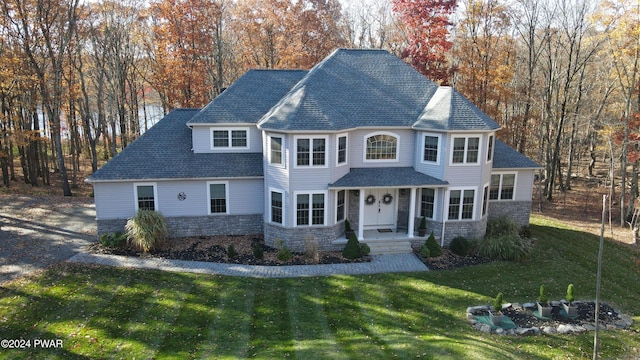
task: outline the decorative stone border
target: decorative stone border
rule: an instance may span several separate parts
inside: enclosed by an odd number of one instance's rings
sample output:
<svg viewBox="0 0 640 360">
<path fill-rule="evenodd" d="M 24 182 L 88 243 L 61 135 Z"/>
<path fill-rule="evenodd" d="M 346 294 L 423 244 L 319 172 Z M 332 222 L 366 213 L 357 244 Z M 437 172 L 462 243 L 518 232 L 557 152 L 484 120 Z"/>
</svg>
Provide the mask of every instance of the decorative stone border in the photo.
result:
<svg viewBox="0 0 640 360">
<path fill-rule="evenodd" d="M 498 327 L 493 330 L 491 326 L 476 320 L 476 316 L 484 315 L 492 308 L 487 305 L 467 307 L 467 317 L 473 327 L 481 332 L 489 334 L 506 335 L 517 335 L 522 336 L 529 335 L 552 334 L 565 334 L 582 333 L 595 330 L 595 323 L 583 321 L 577 324 L 561 324 L 557 326 L 548 326 L 524 328 L 520 327 L 506 330 L 502 328 Z M 618 315 L 617 319 L 612 322 L 599 322 L 599 326 L 600 330 L 628 329 L 633 323 L 632 318 L 616 309 L 615 311 Z M 503 304 L 502 309 L 514 308 L 515 309 L 531 312 L 538 306 L 534 303 L 526 303 L 524 304 L 514 303 Z M 561 306 L 561 301 L 553 301 L 551 306 Z M 575 301 L 574 304 L 585 303 L 590 301 Z"/>
</svg>

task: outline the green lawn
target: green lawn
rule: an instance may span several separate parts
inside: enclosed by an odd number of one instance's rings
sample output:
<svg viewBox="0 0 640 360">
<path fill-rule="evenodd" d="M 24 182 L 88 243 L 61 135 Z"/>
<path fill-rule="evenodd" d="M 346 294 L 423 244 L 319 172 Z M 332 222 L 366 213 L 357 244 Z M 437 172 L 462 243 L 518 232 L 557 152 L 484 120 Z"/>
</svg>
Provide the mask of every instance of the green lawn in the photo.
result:
<svg viewBox="0 0 640 360">
<path fill-rule="evenodd" d="M 514 359 L 582 359 L 591 357 L 593 333 L 567 336 L 551 335 L 524 337 L 485 335 L 472 329 L 465 317 L 466 306 L 486 304 L 501 290 L 507 302 L 534 301 L 541 283 L 547 284 L 551 299 L 563 298 L 568 283 L 575 283 L 577 299 L 593 299 L 595 295 L 595 278 L 598 238 L 575 230 L 559 228 L 562 224 L 539 217 L 533 217 L 532 234 L 537 239 L 531 259 L 524 263 L 494 263 L 457 270 L 408 274 L 391 274 L 291 279 L 257 279 L 171 273 L 66 264 L 27 279 L 21 279 L 0 287 L 0 339 L 31 339 L 31 349 L 0 349 L 0 358 L 92 358 L 258 358 L 342 359 L 357 358 Z M 602 298 L 640 321 L 639 252 L 616 244 L 606 243 Z M 600 348 L 603 358 L 640 358 L 640 326 L 635 324 L 631 330 L 601 332 Z M 62 339 L 63 349 L 33 349 L 35 339 Z"/>
</svg>

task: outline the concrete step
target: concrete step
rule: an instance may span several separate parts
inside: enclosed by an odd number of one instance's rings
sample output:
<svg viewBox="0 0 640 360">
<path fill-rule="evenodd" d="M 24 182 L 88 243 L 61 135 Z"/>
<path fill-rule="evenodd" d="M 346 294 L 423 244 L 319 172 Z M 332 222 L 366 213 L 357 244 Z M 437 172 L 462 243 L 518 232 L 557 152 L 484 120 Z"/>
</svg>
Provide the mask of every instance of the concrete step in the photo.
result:
<svg viewBox="0 0 640 360">
<path fill-rule="evenodd" d="M 385 241 L 375 241 L 367 242 L 366 240 L 361 242 L 367 243 L 371 251 L 370 255 L 389 254 L 410 253 L 412 252 L 411 243 L 408 241 L 395 241 L 391 240 Z"/>
</svg>

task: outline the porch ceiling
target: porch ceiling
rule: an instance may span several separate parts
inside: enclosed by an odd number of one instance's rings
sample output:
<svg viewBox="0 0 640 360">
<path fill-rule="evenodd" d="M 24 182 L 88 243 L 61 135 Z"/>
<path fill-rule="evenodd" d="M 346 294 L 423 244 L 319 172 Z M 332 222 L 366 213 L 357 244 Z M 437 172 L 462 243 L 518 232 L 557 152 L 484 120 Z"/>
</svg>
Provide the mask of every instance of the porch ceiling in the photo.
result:
<svg viewBox="0 0 640 360">
<path fill-rule="evenodd" d="M 438 187 L 447 186 L 448 182 L 433 177 L 416 171 L 411 167 L 393 167 L 389 168 L 351 168 L 349 173 L 328 186 L 329 189 L 336 188 L 354 188 L 377 187 L 421 187 L 425 186 Z"/>
</svg>

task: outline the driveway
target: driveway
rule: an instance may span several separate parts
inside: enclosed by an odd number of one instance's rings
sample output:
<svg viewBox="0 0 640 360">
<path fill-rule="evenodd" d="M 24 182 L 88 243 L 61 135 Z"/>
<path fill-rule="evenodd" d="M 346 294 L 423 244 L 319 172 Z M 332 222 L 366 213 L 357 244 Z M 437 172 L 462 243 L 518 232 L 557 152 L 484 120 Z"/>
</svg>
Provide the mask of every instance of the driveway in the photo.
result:
<svg viewBox="0 0 640 360">
<path fill-rule="evenodd" d="M 71 198 L 48 196 L 0 195 L 0 283 L 31 273 L 68 259 L 82 250 L 82 248 L 96 241 L 96 234 L 95 211 L 92 198 Z"/>
</svg>

